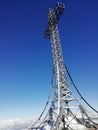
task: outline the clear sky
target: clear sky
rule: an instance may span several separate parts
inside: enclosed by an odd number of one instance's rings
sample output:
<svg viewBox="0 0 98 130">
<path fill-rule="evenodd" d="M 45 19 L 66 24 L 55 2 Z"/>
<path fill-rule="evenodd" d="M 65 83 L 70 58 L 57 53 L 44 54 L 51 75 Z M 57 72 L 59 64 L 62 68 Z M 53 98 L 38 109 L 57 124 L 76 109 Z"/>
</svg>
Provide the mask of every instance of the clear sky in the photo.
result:
<svg viewBox="0 0 98 130">
<path fill-rule="evenodd" d="M 50 41 L 44 38 L 43 34 L 47 24 L 47 12 L 49 7 L 55 8 L 56 0 L 0 0 L 0 120 L 15 118 L 24 118 L 33 117 L 39 115 L 42 110 L 47 99 L 50 83 L 52 75 L 52 61 L 51 48 Z M 61 42 L 63 49 L 63 53 L 65 62 L 75 82 L 82 94 L 87 100 L 90 104 L 98 110 L 98 0 L 61 0 L 65 5 L 65 10 L 59 22 L 59 29 L 61 38 Z"/>
</svg>

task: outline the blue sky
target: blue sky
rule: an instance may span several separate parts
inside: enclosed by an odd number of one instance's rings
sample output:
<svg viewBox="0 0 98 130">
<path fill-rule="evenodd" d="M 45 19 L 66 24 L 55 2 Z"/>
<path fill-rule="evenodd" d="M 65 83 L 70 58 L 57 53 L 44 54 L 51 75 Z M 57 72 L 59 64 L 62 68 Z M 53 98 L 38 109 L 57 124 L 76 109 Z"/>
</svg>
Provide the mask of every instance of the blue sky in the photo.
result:
<svg viewBox="0 0 98 130">
<path fill-rule="evenodd" d="M 50 84 L 52 73 L 52 58 L 50 41 L 44 38 L 43 34 L 47 24 L 47 12 L 49 7 L 55 7 L 56 1 L 48 0 L 35 0 L 37 1 L 29 0 L 1 0 L 0 3 L 0 120 L 14 118 L 24 118 L 33 117 L 39 115 L 42 110 L 47 99 Z M 98 110 L 98 0 L 61 0 L 65 5 L 65 10 L 59 22 L 59 29 L 61 38 L 61 42 L 63 49 L 63 53 L 65 62 L 75 82 L 82 94 L 87 100 L 93 106 Z"/>
</svg>

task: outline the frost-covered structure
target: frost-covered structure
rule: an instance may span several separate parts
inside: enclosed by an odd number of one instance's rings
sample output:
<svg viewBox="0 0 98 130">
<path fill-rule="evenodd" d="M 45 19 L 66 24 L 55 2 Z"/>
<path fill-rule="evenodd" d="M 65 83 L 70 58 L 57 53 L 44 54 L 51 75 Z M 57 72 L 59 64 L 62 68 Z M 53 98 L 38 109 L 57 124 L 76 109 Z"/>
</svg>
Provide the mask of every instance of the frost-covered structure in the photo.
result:
<svg viewBox="0 0 98 130">
<path fill-rule="evenodd" d="M 89 105 L 86 101 L 82 96 L 75 85 L 73 80 L 71 76 L 68 71 L 67 67 L 65 65 L 63 57 L 62 51 L 59 34 L 58 27 L 58 22 L 62 14 L 65 7 L 64 4 L 58 2 L 55 8 L 53 9 L 49 8 L 48 15 L 48 24 L 45 33 L 45 38 L 50 39 L 51 43 L 53 59 L 53 74 L 51 84 L 50 91 L 46 105 L 43 111 L 38 119 L 30 128 L 30 130 L 84 130 L 87 128 L 89 128 L 98 129 L 98 127 L 96 123 L 94 122 L 93 118 L 84 107 L 82 103 L 80 102 L 84 102 L 97 113 L 97 111 Z M 73 88 L 76 90 L 79 96 L 79 98 L 75 97 L 73 93 Z M 49 110 L 47 111 L 46 112 L 46 107 Z"/>
</svg>

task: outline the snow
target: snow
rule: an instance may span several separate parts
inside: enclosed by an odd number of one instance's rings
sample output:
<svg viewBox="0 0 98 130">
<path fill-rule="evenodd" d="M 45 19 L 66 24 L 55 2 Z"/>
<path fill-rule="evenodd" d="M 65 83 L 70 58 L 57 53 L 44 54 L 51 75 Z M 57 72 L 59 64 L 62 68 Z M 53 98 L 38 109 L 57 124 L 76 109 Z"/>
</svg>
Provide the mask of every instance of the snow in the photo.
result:
<svg viewBox="0 0 98 130">
<path fill-rule="evenodd" d="M 1 120 L 0 123 L 0 130 L 29 130 L 27 128 L 32 125 L 32 123 L 35 121 L 31 119 L 10 119 L 8 120 Z M 90 130 L 81 125 L 75 123 L 77 122 L 74 120 L 72 120 L 71 125 L 70 124 L 71 128 L 73 128 L 75 130 Z M 42 129 L 40 130 L 50 130 L 51 126 L 49 125 L 46 126 Z"/>
<path fill-rule="evenodd" d="M 80 125 L 78 125 L 72 124 L 71 127 L 75 130 L 87 130 L 84 126 Z M 40 129 L 43 130 L 50 130 L 51 127 L 49 126 L 44 127 L 46 128 Z"/>
</svg>

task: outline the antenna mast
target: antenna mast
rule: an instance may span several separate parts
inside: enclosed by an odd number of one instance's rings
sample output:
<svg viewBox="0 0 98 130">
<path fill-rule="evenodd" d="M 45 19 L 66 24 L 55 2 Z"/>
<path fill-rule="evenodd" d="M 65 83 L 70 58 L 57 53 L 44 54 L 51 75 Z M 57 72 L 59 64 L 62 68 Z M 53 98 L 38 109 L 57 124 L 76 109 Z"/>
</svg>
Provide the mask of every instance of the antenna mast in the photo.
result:
<svg viewBox="0 0 98 130">
<path fill-rule="evenodd" d="M 80 127 L 78 128 L 82 127 L 83 130 L 85 128 L 83 127 L 92 128 L 95 130 L 98 130 L 98 126 L 93 120 L 91 116 L 89 115 L 87 110 L 81 105 L 80 100 L 80 99 L 86 102 L 87 103 L 81 95 L 77 88 L 76 87 L 69 73 L 67 68 L 65 66 L 62 51 L 60 40 L 60 38 L 58 28 L 58 22 L 63 12 L 65 7 L 63 3 L 59 3 L 59 2 L 55 5 L 57 6 L 53 9 L 49 8 L 48 13 L 48 24 L 46 30 L 44 34 L 44 37 L 51 40 L 52 53 L 53 59 L 53 67 L 54 65 L 53 72 L 53 77 L 55 81 L 55 88 L 54 97 L 51 102 L 50 99 L 51 93 L 49 93 L 49 95 L 48 100 L 44 109 L 37 121 L 30 127 L 30 130 L 76 130 L 76 125 Z M 73 94 L 70 88 L 71 85 L 74 85 L 73 86 L 79 94 L 80 98 L 81 99 L 76 98 Z M 43 115 L 44 114 L 49 102 L 51 103 L 50 104 L 49 109 L 47 113 L 44 117 L 42 117 Z M 53 80 L 51 85 L 53 86 Z M 73 124 L 74 122 L 74 126 Z"/>
</svg>

